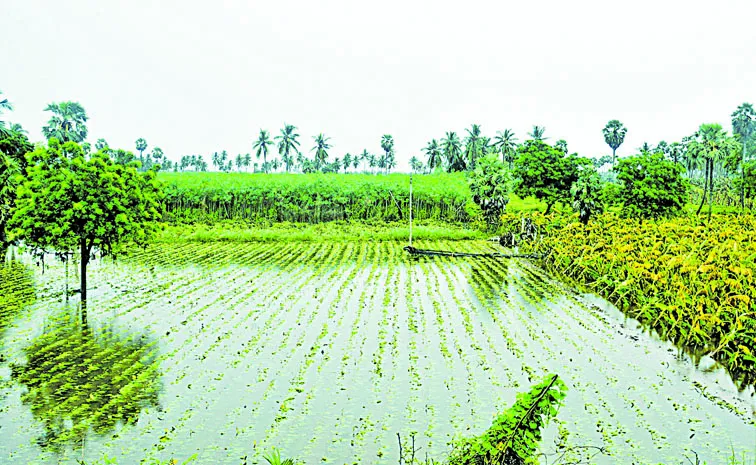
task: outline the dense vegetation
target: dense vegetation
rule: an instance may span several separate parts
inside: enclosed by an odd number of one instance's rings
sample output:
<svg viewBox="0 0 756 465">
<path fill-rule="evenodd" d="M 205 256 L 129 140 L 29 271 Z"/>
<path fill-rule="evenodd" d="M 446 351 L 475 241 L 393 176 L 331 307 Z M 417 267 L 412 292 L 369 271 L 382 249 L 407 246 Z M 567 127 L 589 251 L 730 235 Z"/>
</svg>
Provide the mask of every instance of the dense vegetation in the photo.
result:
<svg viewBox="0 0 756 465">
<path fill-rule="evenodd" d="M 277 136 L 262 128 L 252 146 L 255 155 L 212 153 L 213 174 L 201 155 L 183 155 L 178 163 L 142 138 L 136 140 L 137 157 L 128 150 L 112 148 L 101 138 L 90 148 L 86 111 L 77 101 L 48 104 L 51 117 L 43 132 L 48 144 L 31 145 L 22 127 L 0 121 L 0 254 L 11 244 L 21 244 L 41 259 L 47 254 L 78 260 L 82 310 L 87 302 L 86 267 L 94 257 L 113 256 L 123 249 L 144 274 L 154 275 L 155 267 L 215 261 L 241 267 L 265 277 L 238 283 L 225 268 L 211 287 L 237 290 L 231 296 L 215 294 L 203 308 L 195 308 L 207 295 L 189 300 L 207 271 L 185 283 L 171 274 L 153 289 L 165 306 L 180 301 L 184 319 L 166 323 L 165 338 L 189 323 L 204 333 L 206 323 L 225 327 L 200 347 L 187 336 L 170 352 L 157 354 L 154 343 L 122 338 L 108 330 L 93 333 L 84 316 L 81 323 L 55 317 L 56 326 L 23 347 L 25 363 L 11 365 L 12 380 L 26 388 L 21 400 L 44 427 L 36 443 L 57 453 L 72 443 L 81 447 L 90 431 L 103 436 L 122 424 L 134 424 L 143 409 L 158 408 L 158 359 L 169 362 L 178 351 L 201 349 L 204 358 L 218 347 L 241 358 L 253 349 L 280 360 L 304 360 L 294 374 L 278 372 L 278 381 L 289 379 L 290 387 L 277 402 L 271 427 L 253 434 L 275 438 L 293 404 L 308 413 L 312 393 L 301 396 L 311 365 L 341 372 L 341 382 L 349 369 L 392 393 L 383 371 L 406 378 L 411 403 L 420 400 L 422 382 L 417 368 L 418 346 L 440 348 L 435 361 L 450 373 L 467 370 L 465 384 L 451 375 L 443 381 L 448 391 L 473 390 L 480 384 L 501 389 L 552 371 L 551 360 L 587 342 L 599 345 L 612 339 L 579 330 L 599 321 L 579 297 L 548 294 L 549 281 L 537 271 L 487 263 L 457 269 L 447 261 L 404 263 L 400 243 L 410 232 L 403 228 L 411 216 L 422 224 L 415 238 L 429 246 L 454 247 L 443 239 L 480 239 L 483 230 L 507 233 L 512 245 L 541 254 L 543 268 L 607 298 L 627 314 L 700 359 L 708 355 L 726 367 L 743 390 L 756 383 L 755 315 L 756 221 L 751 211 L 756 193 L 756 111 L 745 103 L 732 114 L 732 134 L 718 124 L 703 124 L 681 142 L 645 144 L 630 156 L 617 156 L 628 130 L 619 120 L 610 120 L 601 132 L 613 155 L 591 159 L 569 152 L 566 140 L 547 143 L 544 126 L 535 126 L 521 145 L 512 130 L 499 131 L 493 140 L 475 123 L 461 137 L 453 130 L 425 146 L 426 160 L 410 159 L 411 171 L 423 175 L 389 174 L 397 166 L 395 142 L 390 133 L 380 136 L 380 152 L 334 157 L 333 140 L 322 132 L 313 138 L 309 158 L 294 124 L 285 124 Z M 542 428 L 564 396 L 566 385 L 554 375 L 525 393 L 482 434 L 454 441 L 449 464 L 524 463 L 536 460 Z M 0 335 L 34 300 L 32 273 L 15 263 L 0 269 Z M 546 213 L 530 216 L 537 228 L 526 232 L 522 215 L 505 214 L 511 199 L 541 201 Z M 261 316 L 270 317 L 253 340 L 233 348 L 226 342 L 234 331 Z M 348 344 L 374 359 L 353 367 L 347 347 L 335 347 L 341 332 L 328 324 L 353 328 Z M 525 312 L 508 322 L 500 307 L 553 312 L 535 324 Z M 107 283 L 108 303 L 140 313 L 144 302 L 117 298 Z M 527 355 L 527 345 L 552 339 L 545 327 L 561 335 L 559 355 L 546 343 Z M 274 388 L 263 373 L 256 378 L 263 405 Z M 360 416 L 360 433 L 351 432 L 358 443 L 375 423 Z M 629 402 L 639 415 L 635 427 L 653 431 L 634 401 Z M 186 417 L 174 418 L 179 428 L 194 414 L 194 407 L 181 404 Z M 601 424 L 602 441 L 609 446 L 620 430 L 609 433 Z M 162 436 L 151 452 L 159 453 L 176 429 Z M 222 370 L 203 382 L 215 388 L 226 372 Z M 192 374 L 184 367 L 174 372 L 176 384 Z M 416 405 L 405 412 L 411 426 L 417 426 Z M 311 280 L 318 283 L 312 299 L 302 292 Z M 551 308 L 545 295 L 566 300 L 561 307 Z M 463 408 L 457 402 L 449 421 L 458 423 Z M 344 353 L 331 367 L 326 350 Z M 409 351 L 410 366 L 402 365 L 399 348 Z M 352 296 L 355 281 L 371 290 Z M 419 297 L 412 285 L 422 279 L 426 287 Z M 471 367 L 481 367 L 488 378 L 478 380 Z M 388 268 L 358 268 L 359 260 Z M 664 447 L 666 437 L 652 437 L 656 448 Z M 715 206 L 729 207 L 728 215 L 714 214 Z M 244 311 L 249 300 L 265 310 Z M 160 218 L 172 222 L 156 235 Z M 429 442 L 434 423 L 427 406 Z M 601 413 L 586 402 L 584 409 L 597 417 Z M 287 304 L 269 305 L 286 293 Z M 376 346 L 364 345 L 377 330 Z M 472 248 L 490 250 L 491 245 L 477 242 Z M 527 337 L 517 333 L 518 325 L 527 327 Z M 380 458 L 386 445 L 376 438 Z M 143 253 L 134 249 L 163 243 Z M 217 302 L 223 309 L 203 314 Z M 281 335 L 280 342 L 269 337 L 270 330 Z M 404 341 L 389 338 L 403 330 Z M 0 111 L 13 108 L 3 98 Z M 266 295 L 258 304 L 258 285 Z M 733 416 L 748 417 L 734 406 Z M 513 375 L 506 362 L 522 371 Z"/>
<path fill-rule="evenodd" d="M 164 183 L 166 217 L 175 221 L 213 221 L 229 219 L 257 222 L 291 222 L 314 223 L 338 220 L 371 220 L 384 221 L 409 220 L 409 180 L 407 175 L 395 174 L 385 176 L 320 174 L 299 175 L 271 174 L 256 175 L 212 173 L 163 173 L 159 177 Z M 416 176 L 414 180 L 413 217 L 420 220 L 426 219 L 453 222 L 465 222 L 470 220 L 470 191 L 463 174 L 440 174 L 432 176 Z"/>
<path fill-rule="evenodd" d="M 627 314 L 653 329 L 662 337 L 670 340 L 692 352 L 698 360 L 703 354 L 713 357 L 729 369 L 743 388 L 756 382 L 756 316 L 754 309 L 756 282 L 756 218 L 750 216 L 714 215 L 711 222 L 705 225 L 688 217 L 669 219 L 626 221 L 610 213 L 599 217 L 586 226 L 575 223 L 569 218 L 533 216 L 544 234 L 541 241 L 530 246 L 547 254 L 542 263 L 547 269 L 582 285 L 613 302 Z M 516 224 L 520 218 L 511 218 Z"/>
</svg>

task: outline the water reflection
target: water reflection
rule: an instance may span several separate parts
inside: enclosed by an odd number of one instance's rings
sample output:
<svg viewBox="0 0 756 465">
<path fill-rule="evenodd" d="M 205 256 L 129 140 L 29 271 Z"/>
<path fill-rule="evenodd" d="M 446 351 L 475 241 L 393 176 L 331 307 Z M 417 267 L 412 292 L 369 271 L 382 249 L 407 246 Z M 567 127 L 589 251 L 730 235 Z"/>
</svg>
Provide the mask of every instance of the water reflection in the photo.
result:
<svg viewBox="0 0 756 465">
<path fill-rule="evenodd" d="M 0 261 L 0 339 L 1 341 L 6 329 L 25 308 L 34 302 L 35 296 L 33 273 L 30 269 L 19 262 L 13 261 L 7 263 Z"/>
<path fill-rule="evenodd" d="M 160 387 L 160 374 L 155 356 L 154 343 L 143 337 L 133 338 L 120 336 L 110 331 L 92 330 L 73 315 L 67 315 L 55 319 L 54 324 L 25 349 L 26 364 L 12 366 L 12 379 L 27 388 L 21 401 L 30 408 L 33 415 L 43 426 L 43 434 L 36 440 L 40 446 L 56 453 L 62 452 L 67 446 L 77 449 L 83 447 L 88 434 L 104 435 L 114 431 L 117 426 L 135 423 L 142 409 L 157 406 Z"/>
</svg>

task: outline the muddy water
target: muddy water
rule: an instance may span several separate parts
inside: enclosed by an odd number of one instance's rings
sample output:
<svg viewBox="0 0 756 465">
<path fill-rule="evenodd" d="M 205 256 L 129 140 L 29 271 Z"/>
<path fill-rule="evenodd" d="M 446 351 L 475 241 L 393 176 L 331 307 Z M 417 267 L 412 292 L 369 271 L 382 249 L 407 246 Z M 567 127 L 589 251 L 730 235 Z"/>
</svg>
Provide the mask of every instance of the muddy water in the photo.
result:
<svg viewBox="0 0 756 465">
<path fill-rule="evenodd" d="M 529 385 L 549 373 L 557 373 L 570 388 L 558 421 L 570 434 L 566 445 L 593 463 L 681 463 L 694 452 L 710 463 L 723 463 L 730 450 L 756 452 L 756 406 L 752 389 L 739 393 L 722 369 L 704 360 L 697 366 L 675 348 L 652 337 L 602 299 L 578 293 L 554 281 L 526 262 L 476 261 L 469 259 L 409 260 L 399 244 L 250 245 L 204 244 L 141 252 L 118 262 L 97 262 L 90 268 L 90 310 L 83 326 L 75 293 L 65 303 L 65 267 L 50 261 L 44 272 L 28 261 L 25 273 L 4 274 L 0 294 L 18 296 L 0 331 L 0 463 L 76 463 L 77 458 L 92 461 L 105 455 L 119 457 L 119 463 L 136 463 L 144 457 L 184 459 L 197 453 L 198 463 L 255 463 L 274 446 L 309 463 L 397 463 L 397 432 L 407 438 L 412 432 L 423 457 L 443 458 L 452 437 L 479 433 Z M 543 441 L 543 453 L 553 454 L 559 425 L 551 423 Z M 460 244 L 433 243 L 429 247 L 459 249 Z M 467 250 L 486 248 L 487 244 L 470 242 Z M 76 275 L 70 274 L 69 288 L 76 289 Z"/>
</svg>

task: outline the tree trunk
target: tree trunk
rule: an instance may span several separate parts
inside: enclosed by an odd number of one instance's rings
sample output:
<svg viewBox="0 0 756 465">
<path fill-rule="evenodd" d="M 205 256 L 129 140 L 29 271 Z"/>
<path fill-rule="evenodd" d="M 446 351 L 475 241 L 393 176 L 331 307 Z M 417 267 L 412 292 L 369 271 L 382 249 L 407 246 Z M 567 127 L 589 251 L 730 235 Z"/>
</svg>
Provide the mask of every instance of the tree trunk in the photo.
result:
<svg viewBox="0 0 756 465">
<path fill-rule="evenodd" d="M 612 164 L 612 168 L 614 168 L 616 160 L 616 150 L 617 149 L 613 148 Z"/>
<path fill-rule="evenodd" d="M 81 237 L 80 242 L 80 284 L 81 307 L 82 313 L 82 323 L 86 325 L 87 315 L 87 284 L 86 269 L 89 259 L 89 250 L 87 246 L 85 237 Z"/>
<path fill-rule="evenodd" d="M 711 220 L 712 210 L 713 185 L 713 177 L 714 167 L 713 160 L 709 160 L 709 185 L 708 218 L 708 222 L 712 221 Z"/>
<path fill-rule="evenodd" d="M 707 190 L 708 182 L 708 176 L 704 176 L 704 190 L 702 194 L 702 197 L 701 202 L 697 210 L 696 215 L 699 215 L 702 209 L 706 199 Z M 708 167 L 708 159 L 706 162 L 706 167 Z M 707 171 L 706 168 L 705 171 Z"/>
<path fill-rule="evenodd" d="M 741 191 L 740 196 L 741 210 L 741 214 L 745 213 L 745 166 L 746 150 L 747 138 L 748 137 L 744 138 L 742 154 L 741 167 Z"/>
</svg>

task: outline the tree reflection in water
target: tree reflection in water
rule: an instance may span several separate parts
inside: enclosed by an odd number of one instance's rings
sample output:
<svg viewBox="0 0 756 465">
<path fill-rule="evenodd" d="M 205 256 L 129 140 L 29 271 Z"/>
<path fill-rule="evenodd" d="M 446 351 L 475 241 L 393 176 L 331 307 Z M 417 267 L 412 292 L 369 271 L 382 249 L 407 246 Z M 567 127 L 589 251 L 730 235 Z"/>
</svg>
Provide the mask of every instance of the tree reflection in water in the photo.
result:
<svg viewBox="0 0 756 465">
<path fill-rule="evenodd" d="M 136 423 L 142 409 L 157 406 L 160 387 L 160 375 L 155 355 L 155 342 L 145 342 L 146 337 L 134 338 L 121 337 L 111 331 L 94 331 L 79 322 L 78 318 L 58 317 L 53 325 L 24 350 L 28 362 L 24 365 L 13 365 L 12 378 L 28 389 L 22 396 L 22 402 L 30 407 L 34 417 L 44 425 L 44 433 L 36 440 L 40 446 L 57 453 L 64 451 L 67 445 L 77 449 L 83 447 L 88 434 L 106 435 L 123 425 Z"/>
</svg>

